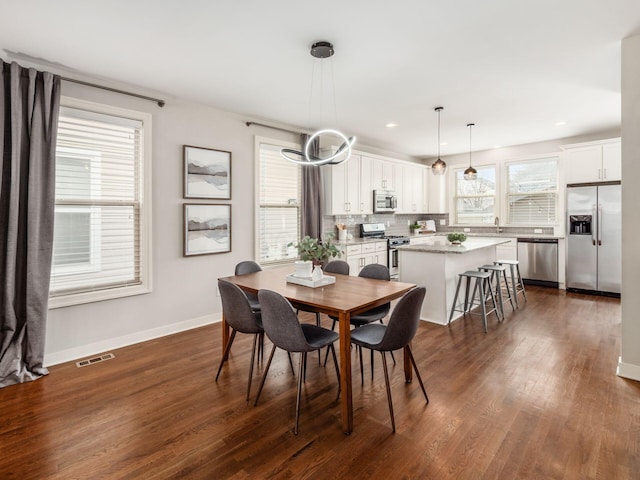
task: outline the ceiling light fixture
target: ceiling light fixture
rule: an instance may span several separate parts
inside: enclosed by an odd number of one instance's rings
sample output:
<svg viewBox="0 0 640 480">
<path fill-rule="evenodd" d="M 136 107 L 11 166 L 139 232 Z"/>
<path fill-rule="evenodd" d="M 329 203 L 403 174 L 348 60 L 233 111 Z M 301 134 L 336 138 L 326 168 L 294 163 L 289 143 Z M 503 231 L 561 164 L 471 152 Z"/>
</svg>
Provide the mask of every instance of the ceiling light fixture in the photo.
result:
<svg viewBox="0 0 640 480">
<path fill-rule="evenodd" d="M 440 159 L 440 144 L 441 146 L 440 137 L 440 112 L 444 109 L 441 106 L 434 108 L 438 115 L 438 157 L 436 161 L 431 165 L 433 175 L 443 175 L 446 171 L 447 165 L 444 161 Z"/>
<path fill-rule="evenodd" d="M 464 172 L 464 180 L 477 180 L 478 173 L 476 169 L 472 167 L 471 163 L 472 147 L 472 136 L 471 138 L 472 127 L 476 125 L 474 123 L 470 123 L 466 125 L 469 127 L 469 166 Z"/>
<path fill-rule="evenodd" d="M 321 129 L 310 135 L 304 147 L 304 153 L 300 151 L 285 148 L 280 151 L 282 157 L 294 163 L 304 165 L 314 165 L 337 164 L 349 159 L 351 155 L 351 148 L 355 141 L 355 136 L 347 137 L 342 133 L 335 129 L 325 128 L 327 129 Z M 339 148 L 332 154 L 326 157 L 316 157 L 309 152 L 312 141 L 323 136 L 332 136 L 337 138 L 342 142 Z M 323 59 L 331 57 L 335 52 L 332 44 L 325 41 L 321 41 L 313 44 L 310 52 L 314 58 Z M 334 100 L 334 112 L 335 110 L 335 87 L 333 92 Z M 333 69 L 331 69 L 332 82 L 333 80 Z M 312 79 L 312 90 L 313 88 L 313 77 Z"/>
</svg>

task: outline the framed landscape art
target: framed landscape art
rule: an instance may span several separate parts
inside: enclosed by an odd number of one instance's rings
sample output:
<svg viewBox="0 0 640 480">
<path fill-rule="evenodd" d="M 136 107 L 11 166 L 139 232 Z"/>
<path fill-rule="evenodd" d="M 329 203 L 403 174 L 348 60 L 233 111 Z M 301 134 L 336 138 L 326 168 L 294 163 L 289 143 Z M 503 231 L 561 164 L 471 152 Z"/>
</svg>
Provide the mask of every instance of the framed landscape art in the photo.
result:
<svg viewBox="0 0 640 480">
<path fill-rule="evenodd" d="M 184 165 L 184 198 L 201 198 L 227 200 L 231 200 L 231 152 L 206 148 L 184 145 L 183 149 Z"/>
<path fill-rule="evenodd" d="M 225 204 L 214 205 L 200 204 L 184 204 L 184 256 L 224 253 L 231 251 L 231 205 Z"/>
</svg>

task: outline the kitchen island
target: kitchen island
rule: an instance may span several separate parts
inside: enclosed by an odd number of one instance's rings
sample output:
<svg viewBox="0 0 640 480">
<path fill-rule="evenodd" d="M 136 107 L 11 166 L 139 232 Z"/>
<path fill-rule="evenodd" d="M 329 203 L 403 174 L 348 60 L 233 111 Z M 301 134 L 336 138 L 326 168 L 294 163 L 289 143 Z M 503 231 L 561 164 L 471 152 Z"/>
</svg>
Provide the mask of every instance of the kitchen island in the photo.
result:
<svg viewBox="0 0 640 480">
<path fill-rule="evenodd" d="M 413 283 L 420 286 L 425 286 L 427 290 L 425 299 L 422 306 L 421 319 L 440 324 L 446 325 L 451 310 L 459 274 L 469 270 L 475 270 L 485 264 L 492 264 L 496 258 L 495 247 L 509 241 L 503 239 L 481 238 L 469 238 L 461 245 L 451 245 L 445 237 L 435 236 L 426 244 L 398 247 L 399 257 L 399 281 Z M 454 319 L 462 315 L 456 312 Z"/>
</svg>

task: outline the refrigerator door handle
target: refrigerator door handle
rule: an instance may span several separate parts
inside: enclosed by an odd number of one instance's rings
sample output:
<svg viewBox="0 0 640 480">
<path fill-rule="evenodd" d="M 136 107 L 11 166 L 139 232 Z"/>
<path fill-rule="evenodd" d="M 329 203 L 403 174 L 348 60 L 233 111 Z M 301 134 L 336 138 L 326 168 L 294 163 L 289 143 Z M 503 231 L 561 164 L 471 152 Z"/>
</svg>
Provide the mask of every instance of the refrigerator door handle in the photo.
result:
<svg viewBox="0 0 640 480">
<path fill-rule="evenodd" d="M 597 230 L 598 228 L 598 246 L 602 246 L 602 206 L 603 205 L 599 204 L 598 207 Z"/>
<path fill-rule="evenodd" d="M 599 226 L 599 223 L 596 211 L 596 206 L 594 203 L 592 206 L 592 218 L 596 221 L 596 225 L 592 227 L 592 245 L 596 247 L 596 240 L 597 230 Z"/>
</svg>

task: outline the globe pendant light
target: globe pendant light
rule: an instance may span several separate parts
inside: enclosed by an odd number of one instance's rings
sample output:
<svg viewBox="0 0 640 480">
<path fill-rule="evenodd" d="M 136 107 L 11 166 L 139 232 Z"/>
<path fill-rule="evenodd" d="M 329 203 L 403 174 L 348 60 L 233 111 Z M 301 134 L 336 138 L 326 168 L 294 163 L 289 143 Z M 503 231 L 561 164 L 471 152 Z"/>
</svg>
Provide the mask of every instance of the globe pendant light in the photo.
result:
<svg viewBox="0 0 640 480">
<path fill-rule="evenodd" d="M 469 127 L 469 166 L 464 172 L 464 180 L 477 180 L 478 173 L 476 169 L 472 167 L 471 162 L 471 135 L 472 127 L 476 124 L 470 123 L 466 125 Z"/>
<path fill-rule="evenodd" d="M 303 165 L 316 165 L 316 166 L 328 164 L 332 165 L 340 163 L 349 159 L 351 155 L 351 148 L 355 141 L 355 136 L 347 137 L 336 129 L 326 128 L 317 131 L 310 135 L 302 151 L 285 148 L 281 149 L 280 153 L 282 157 L 291 162 Z M 324 157 L 317 157 L 311 154 L 309 150 L 312 143 L 315 139 L 327 135 L 338 139 L 342 142 L 339 148 L 334 153 Z M 335 52 L 332 44 L 325 41 L 321 41 L 313 44 L 310 52 L 313 57 L 322 59 L 331 57 Z M 313 78 L 312 80 L 312 89 L 313 87 Z M 333 93 L 335 98 L 335 90 Z"/>
<path fill-rule="evenodd" d="M 437 138 L 438 144 L 438 157 L 436 161 L 431 166 L 433 174 L 441 176 L 446 172 L 447 165 L 444 161 L 440 159 L 440 113 L 443 109 L 443 107 L 436 107 L 435 110 L 438 114 L 438 134 Z"/>
</svg>

